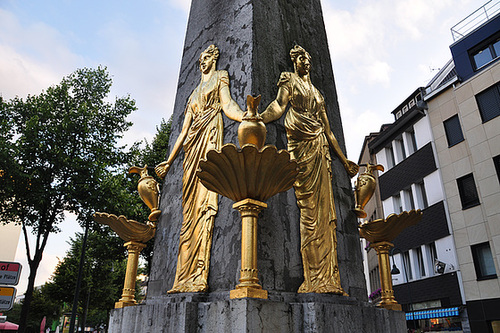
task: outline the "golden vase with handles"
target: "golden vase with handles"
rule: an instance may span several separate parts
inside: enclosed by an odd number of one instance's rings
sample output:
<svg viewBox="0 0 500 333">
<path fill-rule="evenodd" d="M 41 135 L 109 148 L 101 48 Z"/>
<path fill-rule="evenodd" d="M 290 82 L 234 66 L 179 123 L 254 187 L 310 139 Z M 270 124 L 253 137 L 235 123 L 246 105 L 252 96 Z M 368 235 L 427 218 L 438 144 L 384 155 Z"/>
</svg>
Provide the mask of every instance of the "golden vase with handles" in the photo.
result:
<svg viewBox="0 0 500 333">
<path fill-rule="evenodd" d="M 258 105 L 261 99 L 261 95 L 254 97 L 248 94 L 247 99 L 247 107 L 248 109 L 244 116 L 243 115 L 242 121 L 238 128 L 238 140 L 241 148 L 246 144 L 254 144 L 259 150 L 263 148 L 265 142 L 266 136 L 267 131 L 265 125 L 262 120 L 262 117 L 257 113 Z"/>
<path fill-rule="evenodd" d="M 129 173 L 135 173 L 140 175 L 141 177 L 138 182 L 137 188 L 140 196 L 143 201 L 151 210 L 148 220 L 153 222 L 157 221 L 160 214 L 161 214 L 161 210 L 158 209 L 159 203 L 159 188 L 158 184 L 154 178 L 148 174 L 147 165 L 142 168 L 135 166 L 129 167 Z"/>
<path fill-rule="evenodd" d="M 367 164 L 365 172 L 359 175 L 356 181 L 355 186 L 355 195 L 356 205 L 354 211 L 358 218 L 365 218 L 367 215 L 364 209 L 365 206 L 369 201 L 373 195 L 376 187 L 376 179 L 374 175 L 374 171 L 377 170 L 384 171 L 384 167 L 379 164 L 375 165 L 371 164 Z"/>
</svg>

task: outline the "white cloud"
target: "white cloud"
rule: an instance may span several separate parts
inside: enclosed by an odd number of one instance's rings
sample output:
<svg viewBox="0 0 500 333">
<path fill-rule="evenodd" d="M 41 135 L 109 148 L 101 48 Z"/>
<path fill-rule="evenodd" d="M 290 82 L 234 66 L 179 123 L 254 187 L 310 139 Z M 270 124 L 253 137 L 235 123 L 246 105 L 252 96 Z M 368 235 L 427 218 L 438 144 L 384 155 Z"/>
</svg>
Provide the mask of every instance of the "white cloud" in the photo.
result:
<svg viewBox="0 0 500 333">
<path fill-rule="evenodd" d="M 454 3 L 450 0 L 442 0 L 438 1 L 430 0 L 409 0 L 401 1 L 396 1 L 393 5 L 395 9 L 395 22 L 398 27 L 402 28 L 402 32 L 408 32 L 410 38 L 415 39 L 423 38 L 428 35 L 424 33 L 431 26 L 437 23 L 436 20 L 437 15 L 444 9 L 445 9 Z"/>
<path fill-rule="evenodd" d="M 185 13 L 189 13 L 190 8 L 191 0 L 169 0 L 169 3 L 173 6 L 177 8 L 182 9 Z"/>
<path fill-rule="evenodd" d="M 393 71 L 391 67 L 387 62 L 381 61 L 375 61 L 361 68 L 363 69 L 360 71 L 365 73 L 365 78 L 368 82 L 373 83 L 378 83 L 389 84 L 390 80 L 390 73 Z"/>
<path fill-rule="evenodd" d="M 42 89 L 46 88 L 60 81 L 61 77 L 53 69 L 48 66 L 44 66 L 33 59 L 24 55 L 18 53 L 13 49 L 5 45 L 0 45 L 0 94 L 5 98 L 9 99 L 16 96 L 23 97 L 31 93 L 31 95 L 40 93 Z"/>
<path fill-rule="evenodd" d="M 41 23 L 36 23 L 24 26 L 19 21 L 12 13 L 0 9 L 0 92 L 4 98 L 12 98 L 16 96 L 24 97 L 28 94 L 37 94 L 48 87 L 59 82 L 63 76 L 69 74 L 82 59 L 70 51 L 57 31 Z"/>
</svg>

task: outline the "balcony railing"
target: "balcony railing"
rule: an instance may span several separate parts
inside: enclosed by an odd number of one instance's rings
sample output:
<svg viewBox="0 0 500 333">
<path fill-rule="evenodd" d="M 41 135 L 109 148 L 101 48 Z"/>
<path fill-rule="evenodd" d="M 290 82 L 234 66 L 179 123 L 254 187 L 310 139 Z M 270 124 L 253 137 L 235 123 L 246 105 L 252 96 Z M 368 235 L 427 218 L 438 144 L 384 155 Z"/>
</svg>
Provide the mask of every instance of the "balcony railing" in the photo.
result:
<svg viewBox="0 0 500 333">
<path fill-rule="evenodd" d="M 460 39 L 465 36 L 497 14 L 500 13 L 500 0 L 495 1 L 491 0 L 468 16 L 451 28 L 451 31 L 454 42 L 458 41 Z"/>
</svg>

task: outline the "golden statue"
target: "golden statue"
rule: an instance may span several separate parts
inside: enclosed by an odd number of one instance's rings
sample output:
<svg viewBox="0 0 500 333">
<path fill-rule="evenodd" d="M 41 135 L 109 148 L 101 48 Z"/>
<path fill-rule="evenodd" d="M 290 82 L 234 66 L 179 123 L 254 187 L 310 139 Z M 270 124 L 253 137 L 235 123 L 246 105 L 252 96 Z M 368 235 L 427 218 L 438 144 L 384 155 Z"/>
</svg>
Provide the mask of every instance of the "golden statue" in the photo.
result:
<svg viewBox="0 0 500 333">
<path fill-rule="evenodd" d="M 172 289 L 167 293 L 190 292 L 199 292 L 208 290 L 207 281 L 214 219 L 218 209 L 218 195 L 203 186 L 196 174 L 201 159 L 205 158 L 207 152 L 212 149 L 220 149 L 223 142 L 223 125 L 221 109 L 230 119 L 241 122 L 244 113 L 230 95 L 228 72 L 221 70 L 216 70 L 216 64 L 219 54 L 218 47 L 211 45 L 200 54 L 199 63 L 202 76 L 200 83 L 191 94 L 187 104 L 182 130 L 167 161 L 161 163 L 154 169 L 160 178 L 164 177 L 178 154 L 182 146 L 185 152 L 183 167 L 182 191 L 183 219 L 180 235 L 179 250 L 175 280 Z"/>
<path fill-rule="evenodd" d="M 354 176 L 358 171 L 359 167 L 354 162 L 347 160 L 330 128 L 325 106 L 324 98 L 311 82 L 310 77 L 311 58 L 308 52 L 301 47 L 297 45 L 289 52 L 294 65 L 294 72 L 283 72 L 278 83 L 279 90 L 276 98 L 261 115 L 265 123 L 276 120 L 283 115 L 288 104 L 291 104 L 285 119 L 288 143 L 288 149 L 291 155 L 298 163 L 299 174 L 294 184 L 295 192 L 300 213 L 301 250 L 304 272 L 304 281 L 297 292 L 301 293 L 326 293 L 345 294 L 341 286 L 337 259 L 336 220 L 335 208 L 333 199 L 331 161 L 329 149 L 330 146 L 343 164 L 350 177 Z"/>
</svg>

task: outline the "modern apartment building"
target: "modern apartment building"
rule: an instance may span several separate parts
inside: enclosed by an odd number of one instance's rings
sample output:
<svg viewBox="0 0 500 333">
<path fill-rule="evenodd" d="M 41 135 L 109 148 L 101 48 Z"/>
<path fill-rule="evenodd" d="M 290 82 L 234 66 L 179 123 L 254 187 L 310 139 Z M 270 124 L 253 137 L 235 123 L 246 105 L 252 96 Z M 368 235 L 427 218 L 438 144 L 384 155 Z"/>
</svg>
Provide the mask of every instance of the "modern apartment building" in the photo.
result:
<svg viewBox="0 0 500 333">
<path fill-rule="evenodd" d="M 368 216 L 375 211 L 374 218 L 416 208 L 423 210 L 423 219 L 418 225 L 407 229 L 395 240 L 394 262 L 401 273 L 393 275 L 395 297 L 407 313 L 409 328 L 416 324 L 423 330 L 457 329 L 467 332 L 500 332 L 500 214 L 500 1 L 490 2 L 451 29 L 456 41 L 450 46 L 452 58 L 424 88 L 419 88 L 394 110 L 395 123 L 382 126 L 380 133 L 368 135 L 359 161 L 383 164 L 387 170 L 379 175 L 379 202 L 375 201 Z M 375 266 L 367 256 L 366 268 L 370 279 Z"/>
<path fill-rule="evenodd" d="M 442 171 L 443 188 L 447 201 L 462 279 L 467 311 L 472 332 L 500 332 L 500 281 L 498 277 L 500 270 L 500 74 L 500 14 L 497 14 L 467 33 L 461 35 L 450 47 L 453 59 L 427 88 L 425 99 L 428 105 L 429 118 L 436 149 L 437 159 Z"/>
<path fill-rule="evenodd" d="M 394 271 L 393 282 L 396 299 L 407 313 L 408 328 L 434 329 L 459 329 L 468 325 L 466 311 L 462 310 L 465 304 L 461 287 L 460 274 L 442 180 L 436 157 L 431 128 L 426 104 L 424 100 L 425 88 L 418 88 L 392 112 L 395 118 L 395 123 L 383 125 L 379 134 L 373 133 L 366 138 L 359 163 L 383 164 L 385 171 L 379 173 L 378 182 L 379 191 L 366 210 L 370 220 L 386 217 L 393 213 L 397 214 L 414 209 L 422 209 L 423 217 L 419 224 L 405 230 L 395 239 L 391 262 L 398 268 Z M 366 263 L 371 293 L 377 286 L 378 267 L 375 256 L 367 247 Z"/>
</svg>

